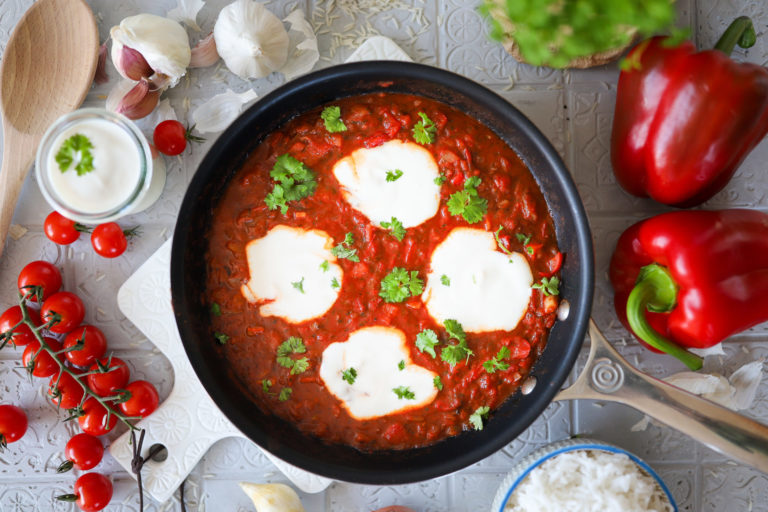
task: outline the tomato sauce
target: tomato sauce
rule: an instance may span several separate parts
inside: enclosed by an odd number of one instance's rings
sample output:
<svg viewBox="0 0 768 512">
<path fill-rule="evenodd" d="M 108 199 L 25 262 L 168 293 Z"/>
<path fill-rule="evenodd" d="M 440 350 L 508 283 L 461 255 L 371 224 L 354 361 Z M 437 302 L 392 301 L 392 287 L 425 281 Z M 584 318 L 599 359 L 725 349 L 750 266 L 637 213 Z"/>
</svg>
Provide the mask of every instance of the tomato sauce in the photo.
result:
<svg viewBox="0 0 768 512">
<path fill-rule="evenodd" d="M 512 332 L 467 333 L 467 343 L 475 355 L 453 366 L 418 350 L 414 344 L 417 333 L 427 328 L 439 333 L 442 346 L 448 339 L 445 329 L 430 316 L 419 296 L 392 305 L 379 297 L 380 282 L 395 266 L 417 271 L 425 281 L 432 251 L 455 227 L 470 226 L 461 216 L 451 216 L 445 202 L 473 175 L 482 179 L 477 192 L 489 202 L 486 216 L 473 226 L 493 233 L 501 226 L 500 239 L 512 250 L 527 255 L 535 281 L 557 274 L 563 257 L 558 250 L 552 218 L 535 180 L 515 152 L 487 127 L 450 106 L 418 96 L 380 93 L 336 100 L 348 131 L 329 134 L 320 117 L 321 107 L 294 118 L 262 141 L 235 175 L 213 214 L 207 256 L 207 301 L 218 306 L 221 315 L 211 315 L 213 330 L 230 336 L 218 349 L 233 375 L 257 406 L 289 421 L 302 431 L 330 443 L 343 443 L 363 450 L 402 449 L 427 445 L 471 428 L 468 417 L 482 405 L 494 409 L 517 390 L 543 348 L 556 315 L 557 298 L 534 290 L 525 316 Z M 440 208 L 434 218 L 408 230 L 402 242 L 376 226 L 344 200 L 332 171 L 334 163 L 360 147 L 374 147 L 392 139 L 413 141 L 412 130 L 422 111 L 437 125 L 435 143 L 424 146 L 432 153 L 446 179 L 442 186 Z M 258 305 L 246 302 L 240 288 L 250 278 L 244 250 L 249 241 L 264 237 L 271 228 L 281 225 L 326 231 L 337 245 L 351 231 L 361 261 L 337 260 L 344 272 L 341 293 L 332 308 L 322 317 L 294 325 L 277 317 L 260 317 Z M 406 334 L 412 361 L 438 374 L 444 387 L 427 406 L 362 422 L 349 416 L 339 400 L 328 392 L 318 374 L 324 349 L 331 343 L 346 340 L 355 329 L 378 325 L 397 327 Z M 269 174 L 278 156 L 288 153 L 315 171 L 318 185 L 313 196 L 289 203 L 287 215 L 267 208 L 264 199 L 274 186 Z M 276 362 L 277 347 L 291 336 L 301 337 L 307 348 L 308 370 L 295 376 Z M 488 373 L 482 364 L 495 356 L 503 345 L 510 349 L 509 369 Z M 289 386 L 293 393 L 283 402 L 278 397 L 280 390 Z M 525 245 L 515 234 L 531 236 Z M 272 383 L 266 390 L 263 381 Z"/>
</svg>

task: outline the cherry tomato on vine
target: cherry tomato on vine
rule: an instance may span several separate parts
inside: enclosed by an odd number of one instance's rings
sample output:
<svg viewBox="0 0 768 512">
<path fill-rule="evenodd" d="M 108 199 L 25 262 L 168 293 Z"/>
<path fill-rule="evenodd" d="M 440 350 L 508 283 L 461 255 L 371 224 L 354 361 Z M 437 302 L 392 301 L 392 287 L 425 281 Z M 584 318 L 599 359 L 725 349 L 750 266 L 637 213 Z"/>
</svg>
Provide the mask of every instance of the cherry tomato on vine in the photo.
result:
<svg viewBox="0 0 768 512">
<path fill-rule="evenodd" d="M 53 265 L 46 261 L 39 260 L 28 263 L 20 272 L 17 283 L 20 293 L 24 294 L 29 292 L 29 287 L 34 286 L 38 286 L 42 288 L 42 299 L 45 299 L 59 290 L 62 284 L 62 278 L 58 269 Z M 33 294 L 29 299 L 36 303 L 37 297 Z"/>
<path fill-rule="evenodd" d="M 117 422 L 117 416 L 108 413 L 107 409 L 93 397 L 88 397 L 83 405 L 83 415 L 78 417 L 78 422 L 81 428 L 84 432 L 93 436 L 98 436 L 106 434 L 112 430 Z M 109 420 L 106 419 L 109 414 Z"/>
<path fill-rule="evenodd" d="M 167 120 L 158 124 L 155 129 L 153 135 L 153 142 L 158 151 L 166 155 L 173 156 L 177 155 L 183 152 L 187 145 L 187 141 L 196 142 L 202 142 L 206 139 L 191 134 L 194 126 L 188 129 L 181 123 L 175 120 Z"/>
<path fill-rule="evenodd" d="M 59 315 L 59 321 L 50 326 L 48 330 L 55 333 L 68 333 L 77 327 L 83 320 L 85 313 L 85 308 L 80 298 L 71 292 L 57 292 L 44 301 L 40 311 L 40 315 L 42 319 L 46 323 L 55 317 L 54 313 Z"/>
<path fill-rule="evenodd" d="M 112 499 L 113 489 L 112 482 L 102 474 L 91 472 L 80 476 L 76 481 L 74 488 L 74 494 L 56 496 L 59 501 L 75 502 L 80 509 L 85 512 L 98 512 L 107 506 Z"/>
<path fill-rule="evenodd" d="M 22 311 L 20 306 L 13 306 L 5 311 L 0 317 L 0 334 L 13 329 L 22 319 Z M 27 324 L 22 324 L 13 331 L 11 342 L 17 346 L 23 346 L 37 339 Z M 29 317 L 36 326 L 41 325 L 41 320 L 37 311 L 32 309 L 27 309 Z"/>
<path fill-rule="evenodd" d="M 22 358 L 23 366 L 29 370 L 33 376 L 42 378 L 49 377 L 57 373 L 60 367 L 59 365 L 47 351 L 43 350 L 37 353 L 41 346 L 39 342 L 35 339 L 26 346 Z M 61 345 L 58 340 L 48 337 L 43 338 L 52 350 L 57 351 L 61 349 Z"/>
<path fill-rule="evenodd" d="M 104 451 L 103 445 L 99 439 L 89 434 L 81 433 L 72 437 L 67 443 L 65 449 L 65 454 L 66 460 L 58 467 L 57 472 L 62 473 L 70 470 L 73 466 L 80 470 L 88 470 L 98 465 L 102 459 Z"/>
<path fill-rule="evenodd" d="M 127 247 L 127 238 L 138 234 L 138 226 L 128 230 L 124 230 L 116 223 L 110 222 L 104 224 L 98 225 L 93 231 L 91 235 L 91 243 L 96 253 L 105 258 L 113 258 L 119 256 L 124 253 Z"/>
<path fill-rule="evenodd" d="M 49 385 L 48 393 L 51 397 L 53 403 L 64 409 L 71 409 L 77 407 L 80 403 L 84 394 L 84 390 L 74 377 L 67 373 L 62 374 L 60 379 L 58 378 L 59 372 L 52 376 Z"/>
<path fill-rule="evenodd" d="M 90 232 L 89 228 L 72 220 L 65 217 L 56 211 L 52 211 L 46 218 L 44 222 L 44 231 L 47 237 L 52 241 L 60 245 L 67 245 L 72 243 L 78 239 L 81 232 Z"/>
<path fill-rule="evenodd" d="M 125 389 L 131 393 L 131 397 L 126 401 L 119 404 L 119 408 L 126 416 L 133 417 L 145 417 L 149 415 L 157 409 L 159 402 L 159 396 L 155 387 L 149 382 L 142 380 L 137 380 L 127 385 Z"/>
<path fill-rule="evenodd" d="M 28 423 L 27 417 L 23 410 L 17 406 L 4 404 L 0 406 L 0 449 L 5 448 L 7 444 L 19 440 L 25 433 L 27 429 Z"/>
<path fill-rule="evenodd" d="M 64 340 L 63 345 L 64 349 L 71 349 L 65 353 L 67 360 L 72 364 L 79 367 L 87 368 L 92 365 L 106 353 L 107 341 L 101 330 L 94 326 L 90 325 L 82 325 L 68 333 Z M 82 343 L 81 349 L 72 349 L 72 348 Z"/>
<path fill-rule="evenodd" d="M 118 357 L 112 357 L 110 362 L 109 358 L 104 358 L 100 359 L 101 367 L 98 363 L 94 363 L 90 368 L 91 372 L 98 371 L 102 368 L 109 368 L 109 371 L 104 373 L 92 373 L 87 376 L 88 384 L 91 390 L 100 396 L 105 397 L 114 394 L 115 390 L 124 388 L 129 381 L 130 371 L 125 362 Z"/>
</svg>

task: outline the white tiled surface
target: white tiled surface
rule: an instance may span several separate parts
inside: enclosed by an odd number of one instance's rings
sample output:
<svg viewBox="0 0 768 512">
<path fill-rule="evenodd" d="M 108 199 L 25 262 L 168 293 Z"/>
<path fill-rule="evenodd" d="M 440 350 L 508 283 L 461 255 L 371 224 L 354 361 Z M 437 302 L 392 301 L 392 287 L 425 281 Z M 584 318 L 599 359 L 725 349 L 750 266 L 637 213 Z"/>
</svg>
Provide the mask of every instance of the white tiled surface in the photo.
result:
<svg viewBox="0 0 768 512">
<path fill-rule="evenodd" d="M 520 65 L 487 39 L 487 29 L 475 10 L 476 0 L 446 0 L 380 1 L 390 9 L 379 12 L 359 12 L 352 18 L 338 5 L 355 5 L 354 0 L 272 0 L 266 4 L 281 17 L 298 7 L 307 10 L 319 37 L 322 67 L 341 62 L 367 37 L 377 32 L 392 38 L 415 60 L 464 74 L 494 89 L 528 115 L 561 152 L 574 177 L 590 216 L 597 256 L 597 286 L 593 316 L 606 335 L 629 360 L 656 377 L 680 370 L 676 364 L 639 348 L 615 320 L 606 275 L 608 260 L 619 233 L 633 221 L 665 209 L 649 201 L 629 197 L 615 184 L 608 160 L 608 143 L 615 99 L 616 66 L 580 71 L 556 71 Z M 361 512 L 392 504 L 408 505 L 421 512 L 486 510 L 502 477 L 517 457 L 541 445 L 578 432 L 613 442 L 642 456 L 659 471 L 672 490 L 682 511 L 768 511 L 768 476 L 731 461 L 666 427 L 652 426 L 642 432 L 629 431 L 641 415 L 623 406 L 582 401 L 552 404 L 529 429 L 502 451 L 454 475 L 413 485 L 382 487 L 336 483 L 320 495 L 301 495 L 307 511 Z M 44 258 L 64 268 L 64 287 L 83 295 L 88 307 L 87 320 L 103 328 L 116 355 L 129 361 L 134 374 L 157 384 L 163 397 L 169 392 L 173 378 L 170 365 L 117 309 L 116 290 L 169 237 L 186 185 L 211 141 L 184 154 L 183 159 L 168 158 L 168 182 L 162 199 L 149 210 L 125 222 L 143 225 L 143 236 L 132 242 L 126 255 L 111 261 L 95 256 L 86 238 L 61 250 L 45 238 L 40 227 L 48 211 L 33 179 L 27 180 L 14 222 L 30 229 L 19 241 L 10 241 L 0 265 L 0 309 L 12 304 L 15 279 L 20 268 L 31 259 Z M 73 511 L 75 506 L 51 501 L 53 495 L 69 492 L 75 476 L 54 474 L 72 426 L 61 423 L 40 393 L 40 382 L 30 384 L 18 364 L 19 353 L 0 351 L 0 402 L 18 403 L 28 411 L 31 422 L 29 434 L 0 456 L 0 511 Z M 191 510 L 250 511 L 253 505 L 237 488 L 237 481 L 285 481 L 272 464 L 248 441 L 231 439 L 218 442 L 193 471 L 186 493 Z M 758 44 L 748 52 L 736 51 L 737 58 L 768 64 L 768 5 L 763 0 L 678 0 L 680 23 L 691 26 L 699 47 L 711 47 L 726 23 L 739 14 L 751 14 L 758 31 Z M 768 210 L 768 142 L 763 141 L 742 166 L 731 184 L 705 207 L 743 206 Z M 249 84 L 215 68 L 192 71 L 190 78 L 168 94 L 181 119 L 186 119 L 185 96 L 194 107 L 228 86 L 239 92 L 251 86 L 261 96 L 283 82 L 278 74 Z M 146 11 L 162 15 L 175 5 L 175 0 L 89 0 L 100 17 L 101 37 L 124 16 Z M 747 359 L 768 356 L 768 323 L 728 341 L 723 363 L 729 371 Z M 134 481 L 107 458 L 97 469 L 114 476 L 116 496 L 108 511 L 137 511 L 138 503 Z M 0 0 L 0 51 L 4 46 L 12 28 L 32 0 Z M 190 33 L 194 41 L 211 30 L 217 12 L 228 0 L 208 0 L 198 19 L 204 33 Z M 762 384 L 749 415 L 768 423 L 768 385 Z M 87 104 L 100 105 L 111 84 L 93 89 Z M 150 503 L 146 510 L 178 510 L 178 504 L 159 505 Z M 333 39 L 346 43 L 330 56 Z M 411 3 L 416 11 L 399 8 Z M 583 365 L 585 353 L 575 371 Z"/>
</svg>

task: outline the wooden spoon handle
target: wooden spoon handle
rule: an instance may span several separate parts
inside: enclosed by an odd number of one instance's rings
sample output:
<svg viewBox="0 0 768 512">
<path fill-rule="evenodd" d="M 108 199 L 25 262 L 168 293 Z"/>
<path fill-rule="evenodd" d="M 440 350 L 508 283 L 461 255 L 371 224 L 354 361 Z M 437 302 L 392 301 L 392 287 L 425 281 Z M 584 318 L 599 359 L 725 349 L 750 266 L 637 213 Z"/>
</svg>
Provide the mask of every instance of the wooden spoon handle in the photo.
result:
<svg viewBox="0 0 768 512">
<path fill-rule="evenodd" d="M 18 133 L 6 124 L 3 135 L 4 141 L 2 155 L 2 167 L 0 167 L 0 257 L 2 256 L 6 240 L 20 192 L 28 171 L 32 164 L 40 137 Z"/>
</svg>

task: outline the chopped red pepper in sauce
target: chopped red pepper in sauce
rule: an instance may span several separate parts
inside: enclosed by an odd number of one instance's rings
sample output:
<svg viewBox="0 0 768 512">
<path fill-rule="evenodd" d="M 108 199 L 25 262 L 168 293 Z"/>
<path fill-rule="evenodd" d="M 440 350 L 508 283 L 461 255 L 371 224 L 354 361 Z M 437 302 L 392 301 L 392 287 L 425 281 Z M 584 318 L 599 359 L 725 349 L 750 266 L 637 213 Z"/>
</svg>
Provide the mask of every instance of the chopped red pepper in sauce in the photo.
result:
<svg viewBox="0 0 768 512">
<path fill-rule="evenodd" d="M 221 316 L 211 316 L 212 330 L 228 334 L 228 343 L 216 347 L 227 367 L 259 407 L 291 422 L 300 430 L 328 442 L 351 445 L 363 450 L 404 449 L 431 444 L 470 428 L 469 416 L 481 406 L 497 407 L 518 389 L 543 347 L 556 317 L 553 299 L 534 289 L 526 314 L 512 332 L 467 333 L 467 344 L 475 354 L 453 366 L 415 348 L 416 334 L 425 329 L 435 330 L 444 346 L 448 339 L 445 329 L 431 317 L 418 296 L 400 303 L 386 303 L 379 295 L 379 283 L 395 266 L 417 271 L 423 280 L 428 275 L 432 250 L 455 228 L 469 225 L 461 216 L 451 216 L 446 205 L 450 194 L 461 190 L 469 176 L 480 176 L 479 195 L 489 202 L 484 219 L 470 226 L 494 233 L 500 226 L 502 239 L 509 249 L 527 256 L 535 280 L 558 273 L 561 261 L 551 216 L 535 180 L 515 152 L 486 126 L 447 105 L 421 97 L 389 93 L 380 93 L 337 100 L 347 131 L 329 134 L 320 117 L 322 107 L 298 116 L 262 140 L 237 173 L 213 213 L 207 257 L 207 300 L 220 306 Z M 340 295 L 326 315 L 296 325 L 277 317 L 261 317 L 258 305 L 246 302 L 240 288 L 250 278 L 244 249 L 249 241 L 263 237 L 276 225 L 324 230 L 337 244 L 352 232 L 360 261 L 337 260 L 344 273 Z M 443 176 L 440 208 L 434 217 L 408 230 L 402 242 L 376 226 L 344 200 L 331 168 L 339 159 L 362 147 L 374 147 L 393 139 L 413 142 L 413 130 L 421 111 L 435 122 L 435 142 L 423 146 L 432 153 Z M 443 385 L 432 402 L 423 407 L 368 420 L 351 418 L 338 399 L 329 393 L 319 375 L 323 351 L 330 343 L 345 341 L 354 330 L 375 325 L 394 326 L 405 333 L 412 362 L 438 374 Z M 265 197 L 275 185 L 269 174 L 277 157 L 288 153 L 317 173 L 317 188 L 312 196 L 290 203 L 286 214 L 266 208 Z M 276 362 L 277 346 L 293 336 L 303 339 L 310 367 L 298 376 Z M 503 346 L 509 348 L 508 368 L 489 373 L 482 364 L 495 357 Z M 520 233 L 530 236 L 533 254 L 515 236 Z M 283 388 L 291 388 L 290 398 L 281 401 L 278 396 Z"/>
</svg>

